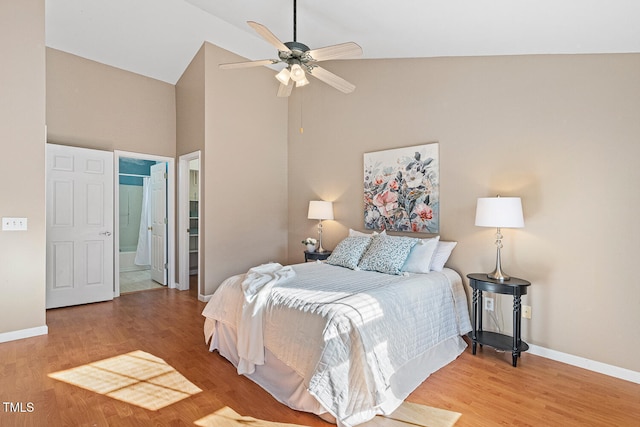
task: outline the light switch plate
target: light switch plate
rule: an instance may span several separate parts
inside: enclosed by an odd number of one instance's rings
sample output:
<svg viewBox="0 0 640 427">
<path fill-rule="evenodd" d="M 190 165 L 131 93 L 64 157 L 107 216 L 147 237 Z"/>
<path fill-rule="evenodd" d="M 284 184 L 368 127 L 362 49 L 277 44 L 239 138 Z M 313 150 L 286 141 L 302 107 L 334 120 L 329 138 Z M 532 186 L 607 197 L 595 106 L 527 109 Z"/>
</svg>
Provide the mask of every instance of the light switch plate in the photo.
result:
<svg viewBox="0 0 640 427">
<path fill-rule="evenodd" d="M 2 220 L 2 231 L 27 231 L 27 218 L 3 217 Z"/>
</svg>

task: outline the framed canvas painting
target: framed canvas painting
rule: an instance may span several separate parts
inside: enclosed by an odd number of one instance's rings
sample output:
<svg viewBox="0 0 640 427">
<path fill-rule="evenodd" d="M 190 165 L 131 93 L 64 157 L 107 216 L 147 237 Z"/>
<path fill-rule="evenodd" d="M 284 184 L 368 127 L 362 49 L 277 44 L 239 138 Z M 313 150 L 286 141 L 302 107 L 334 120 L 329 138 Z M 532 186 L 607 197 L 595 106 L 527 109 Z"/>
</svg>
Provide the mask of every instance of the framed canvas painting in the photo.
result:
<svg viewBox="0 0 640 427">
<path fill-rule="evenodd" d="M 364 219 L 366 229 L 428 233 L 439 233 L 439 169 L 438 142 L 423 145 L 368 153 L 364 153 Z"/>
</svg>

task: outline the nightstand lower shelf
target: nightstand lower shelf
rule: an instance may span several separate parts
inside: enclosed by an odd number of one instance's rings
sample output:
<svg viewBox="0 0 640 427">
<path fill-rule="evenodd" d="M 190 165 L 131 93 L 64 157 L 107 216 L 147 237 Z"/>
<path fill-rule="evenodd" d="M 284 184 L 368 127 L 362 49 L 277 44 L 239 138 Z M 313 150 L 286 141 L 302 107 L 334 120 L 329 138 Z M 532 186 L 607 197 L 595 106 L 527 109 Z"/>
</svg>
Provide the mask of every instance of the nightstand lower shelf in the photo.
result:
<svg viewBox="0 0 640 427">
<path fill-rule="evenodd" d="M 473 341 L 472 348 L 472 354 L 476 355 L 476 344 L 485 345 L 489 346 L 498 350 L 507 351 L 513 351 L 513 337 L 494 332 L 486 331 L 476 331 L 476 340 L 473 340 L 473 332 L 470 332 L 466 335 Z M 529 345 L 525 342 L 521 341 L 517 349 L 520 352 L 529 350 Z"/>
</svg>

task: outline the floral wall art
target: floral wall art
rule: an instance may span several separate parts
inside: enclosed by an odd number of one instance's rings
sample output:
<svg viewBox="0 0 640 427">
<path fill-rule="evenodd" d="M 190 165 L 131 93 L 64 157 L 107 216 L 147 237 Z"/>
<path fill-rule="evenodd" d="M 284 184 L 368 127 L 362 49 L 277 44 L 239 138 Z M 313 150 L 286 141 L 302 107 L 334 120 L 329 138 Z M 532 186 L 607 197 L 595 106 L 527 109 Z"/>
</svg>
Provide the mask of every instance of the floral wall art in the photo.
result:
<svg viewBox="0 0 640 427">
<path fill-rule="evenodd" d="M 439 173 L 438 142 L 424 145 L 368 153 L 364 153 L 364 210 L 365 228 L 370 229 L 411 232 L 439 233 Z"/>
</svg>

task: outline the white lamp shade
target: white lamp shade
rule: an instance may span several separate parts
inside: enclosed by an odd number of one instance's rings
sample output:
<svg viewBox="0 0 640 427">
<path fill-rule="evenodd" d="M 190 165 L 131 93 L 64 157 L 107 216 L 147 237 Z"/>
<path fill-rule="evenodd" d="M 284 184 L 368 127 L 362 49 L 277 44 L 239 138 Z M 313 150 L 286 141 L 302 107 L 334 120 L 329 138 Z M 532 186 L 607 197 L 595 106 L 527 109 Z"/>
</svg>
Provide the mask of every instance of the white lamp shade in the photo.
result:
<svg viewBox="0 0 640 427">
<path fill-rule="evenodd" d="M 306 76 L 306 74 L 303 68 L 298 64 L 293 64 L 291 67 L 290 74 L 290 78 L 295 81 L 297 82 L 304 79 Z"/>
<path fill-rule="evenodd" d="M 521 201 L 520 197 L 493 197 L 491 198 L 478 198 L 477 203 L 475 225 L 479 226 L 501 228 L 520 228 L 524 227 L 524 222 Z"/>
<path fill-rule="evenodd" d="M 275 75 L 276 79 L 280 81 L 282 84 L 287 85 L 290 79 L 290 71 L 286 68 L 285 68 Z"/>
<path fill-rule="evenodd" d="M 332 220 L 334 219 L 332 202 L 324 201 L 310 201 L 308 211 L 308 219 L 328 220 Z"/>
</svg>

